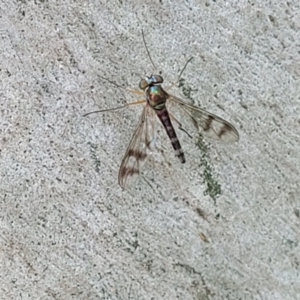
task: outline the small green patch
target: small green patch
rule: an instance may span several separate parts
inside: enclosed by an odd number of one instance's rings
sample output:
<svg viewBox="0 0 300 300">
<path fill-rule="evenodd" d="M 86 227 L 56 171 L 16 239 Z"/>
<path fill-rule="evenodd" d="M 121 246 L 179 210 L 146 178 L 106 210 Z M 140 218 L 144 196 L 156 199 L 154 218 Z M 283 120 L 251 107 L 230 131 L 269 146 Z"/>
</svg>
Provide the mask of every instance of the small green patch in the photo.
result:
<svg viewBox="0 0 300 300">
<path fill-rule="evenodd" d="M 185 83 L 185 81 L 182 77 L 180 80 L 179 78 L 179 83 L 180 84 L 177 86 L 181 88 L 184 95 L 186 97 L 190 100 L 193 100 L 191 96 L 191 93 L 199 90 L 195 89 L 193 89 L 189 86 L 186 86 Z"/>
<path fill-rule="evenodd" d="M 203 181 L 206 185 L 206 190 L 204 191 L 204 195 L 209 195 L 216 203 L 216 200 L 221 194 L 222 193 L 220 184 L 218 182 L 214 177 L 213 174 L 213 170 L 209 162 L 208 154 L 207 149 L 208 151 L 208 148 L 203 139 L 202 135 L 199 135 L 199 136 L 198 140 L 196 144 L 201 151 L 202 153 L 199 167 L 204 167 L 203 176 Z"/>
<path fill-rule="evenodd" d="M 199 136 L 198 140 L 196 144 L 197 146 L 201 151 L 201 157 L 199 166 L 200 168 L 204 168 L 203 175 L 203 181 L 206 185 L 206 190 L 204 191 L 204 195 L 209 195 L 216 203 L 216 200 L 221 194 L 222 193 L 220 184 L 218 182 L 214 177 L 213 173 L 213 169 L 209 163 L 208 148 L 206 144 L 203 139 L 203 137 L 200 133 Z M 181 87 L 183 93 L 188 99 L 193 101 L 191 94 L 193 91 L 197 91 L 198 90 L 194 90 L 190 87 L 185 85 L 184 79 L 180 79 L 179 82 L 179 87 Z"/>
</svg>

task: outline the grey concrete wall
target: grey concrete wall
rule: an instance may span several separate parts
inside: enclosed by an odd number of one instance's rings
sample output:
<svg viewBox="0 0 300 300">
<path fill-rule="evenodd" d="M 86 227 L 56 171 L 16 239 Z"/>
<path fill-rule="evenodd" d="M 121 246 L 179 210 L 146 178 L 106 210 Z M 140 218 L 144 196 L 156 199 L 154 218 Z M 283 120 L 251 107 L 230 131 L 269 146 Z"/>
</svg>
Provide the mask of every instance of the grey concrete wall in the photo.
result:
<svg viewBox="0 0 300 300">
<path fill-rule="evenodd" d="M 125 1 L 1 1 L 0 6 L 0 73 L 1 77 L 0 120 L 0 299 L 286 299 L 300 299 L 300 261 L 299 230 L 300 108 L 300 8 L 299 1 Z M 208 140 L 191 139 L 177 129 L 188 162 L 179 164 L 163 129 L 158 125 L 157 146 L 140 177 L 128 190 L 124 191 L 117 184 L 118 169 L 142 111 L 142 106 L 83 117 L 88 112 L 122 105 L 143 98 L 124 89 L 137 89 L 140 77 L 154 72 L 142 38 L 142 27 L 154 63 L 164 78 L 166 88 L 174 83 L 188 58 L 194 57 L 183 74 L 184 86 L 173 85 L 170 92 L 231 122 L 240 133 L 239 143 L 229 144 Z M 190 134 L 195 133 L 186 119 L 178 117 Z"/>
</svg>

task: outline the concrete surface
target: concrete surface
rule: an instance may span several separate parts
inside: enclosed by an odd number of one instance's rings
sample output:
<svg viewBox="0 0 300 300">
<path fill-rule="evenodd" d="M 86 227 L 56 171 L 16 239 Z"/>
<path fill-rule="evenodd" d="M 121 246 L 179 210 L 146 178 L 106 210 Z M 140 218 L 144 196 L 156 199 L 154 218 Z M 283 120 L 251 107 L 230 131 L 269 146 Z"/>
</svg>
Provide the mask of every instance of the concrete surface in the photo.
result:
<svg viewBox="0 0 300 300">
<path fill-rule="evenodd" d="M 1 1 L 0 6 L 1 91 L 0 146 L 1 179 L 0 240 L 0 299 L 292 299 L 300 299 L 300 206 L 299 202 L 300 138 L 300 6 L 299 1 L 176 1 Z M 149 75 L 154 71 L 146 52 L 141 33 L 142 28 L 155 64 L 165 80 L 165 87 L 174 83 L 188 58 L 195 57 L 183 74 L 184 87 L 175 86 L 169 91 L 230 121 L 240 132 L 240 142 L 233 145 L 206 140 L 199 143 L 178 132 L 188 161 L 184 166 L 178 162 L 164 132 L 160 129 L 157 142 L 158 149 L 145 167 L 141 178 L 125 192 L 117 184 L 118 169 L 142 109 L 141 105 L 120 111 L 82 117 L 84 113 L 101 108 L 115 107 L 140 98 L 120 87 L 136 89 L 141 76 Z"/>
</svg>

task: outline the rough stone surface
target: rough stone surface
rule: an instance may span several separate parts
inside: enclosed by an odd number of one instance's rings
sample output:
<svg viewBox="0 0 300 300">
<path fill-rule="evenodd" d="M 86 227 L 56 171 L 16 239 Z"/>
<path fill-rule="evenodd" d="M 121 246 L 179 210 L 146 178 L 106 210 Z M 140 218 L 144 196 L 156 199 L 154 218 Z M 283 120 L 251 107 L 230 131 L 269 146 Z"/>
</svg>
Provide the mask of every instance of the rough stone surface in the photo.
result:
<svg viewBox="0 0 300 300">
<path fill-rule="evenodd" d="M 3 1 L 0 5 L 0 72 L 1 76 L 0 121 L 0 229 L 0 299 L 153 299 L 300 299 L 300 206 L 299 202 L 300 138 L 300 6 L 299 1 L 130 1 Z M 240 141 L 233 145 L 205 139 L 201 147 L 176 127 L 188 161 L 183 166 L 177 160 L 165 132 L 158 125 L 157 147 L 139 179 L 125 192 L 117 184 L 118 169 L 142 110 L 141 106 L 84 117 L 85 113 L 102 108 L 116 107 L 142 98 L 124 89 L 137 89 L 140 77 L 162 71 L 165 88 L 176 81 L 183 66 L 190 57 L 194 58 L 183 73 L 184 86 L 173 85 L 170 92 L 231 122 L 240 132 Z M 147 54 L 142 35 L 142 29 L 155 66 L 155 71 Z M 216 195 L 206 191 L 210 182 L 217 188 Z M 187 120 L 180 119 L 189 133 L 193 132 Z"/>
</svg>

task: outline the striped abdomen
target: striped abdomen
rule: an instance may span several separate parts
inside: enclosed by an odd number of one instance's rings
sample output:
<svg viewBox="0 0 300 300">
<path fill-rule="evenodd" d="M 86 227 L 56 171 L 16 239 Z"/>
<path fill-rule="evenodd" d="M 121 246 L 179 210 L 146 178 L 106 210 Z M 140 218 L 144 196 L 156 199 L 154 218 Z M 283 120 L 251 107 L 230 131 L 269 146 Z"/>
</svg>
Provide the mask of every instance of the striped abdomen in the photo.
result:
<svg viewBox="0 0 300 300">
<path fill-rule="evenodd" d="M 172 125 L 169 114 L 165 106 L 163 108 L 159 110 L 155 110 L 156 113 L 165 128 L 168 135 L 171 141 L 173 147 L 175 151 L 175 155 L 178 157 L 181 162 L 181 163 L 185 163 L 185 157 L 179 141 L 177 137 L 176 133 Z"/>
</svg>

